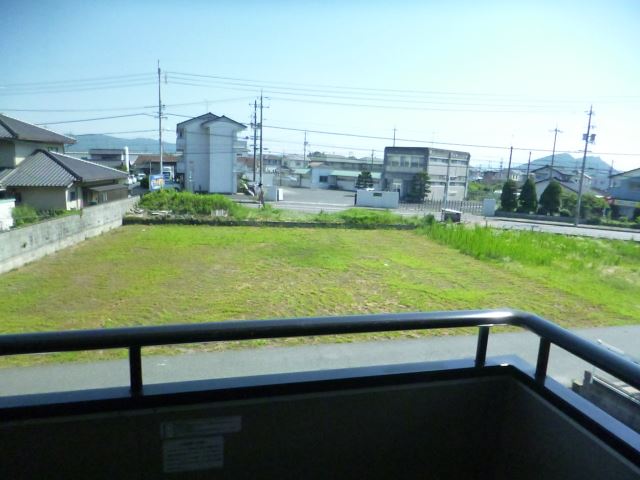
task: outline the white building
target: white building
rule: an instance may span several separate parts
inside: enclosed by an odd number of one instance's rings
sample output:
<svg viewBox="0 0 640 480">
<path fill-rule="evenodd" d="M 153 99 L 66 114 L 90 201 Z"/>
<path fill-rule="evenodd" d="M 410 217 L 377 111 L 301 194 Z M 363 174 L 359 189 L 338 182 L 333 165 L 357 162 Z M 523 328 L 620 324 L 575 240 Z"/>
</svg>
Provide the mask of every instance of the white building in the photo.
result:
<svg viewBox="0 0 640 480">
<path fill-rule="evenodd" d="M 182 165 L 178 166 L 179 170 L 185 169 L 185 190 L 193 192 L 220 193 L 235 193 L 237 189 L 237 174 L 234 167 L 237 155 L 246 151 L 246 142 L 238 140 L 237 133 L 247 128 L 246 126 L 224 116 L 218 116 L 208 113 L 180 123 L 176 126 L 177 132 L 176 150 L 183 153 Z"/>
</svg>

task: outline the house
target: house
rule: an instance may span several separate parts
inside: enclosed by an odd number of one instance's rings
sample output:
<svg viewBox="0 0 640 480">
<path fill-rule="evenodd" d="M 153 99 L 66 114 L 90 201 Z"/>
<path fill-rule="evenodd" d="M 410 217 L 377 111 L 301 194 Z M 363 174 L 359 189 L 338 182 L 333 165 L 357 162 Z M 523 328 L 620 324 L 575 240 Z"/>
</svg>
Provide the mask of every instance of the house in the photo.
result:
<svg viewBox="0 0 640 480">
<path fill-rule="evenodd" d="M 132 163 L 129 154 L 128 148 L 123 148 L 110 149 L 100 148 L 89 149 L 89 156 L 87 160 L 107 167 L 129 171 L 129 165 Z"/>
<path fill-rule="evenodd" d="M 616 206 L 620 214 L 629 218 L 633 218 L 635 209 L 640 205 L 640 168 L 638 168 L 611 176 L 611 187 L 609 191 L 612 203 Z"/>
<path fill-rule="evenodd" d="M 193 192 L 222 193 L 235 193 L 237 189 L 237 174 L 235 170 L 236 156 L 246 151 L 246 141 L 239 141 L 237 136 L 239 132 L 245 130 L 246 126 L 227 117 L 208 113 L 179 123 L 176 127 L 177 136 L 176 149 L 183 154 L 182 164 L 178 164 L 178 171 L 184 169 L 185 181 L 185 190 Z"/>
<path fill-rule="evenodd" d="M 160 154 L 138 154 L 135 161 L 132 165 L 134 170 L 138 173 L 143 173 L 147 175 L 152 174 L 160 174 Z M 163 152 L 163 167 L 169 167 L 175 175 L 176 172 L 183 173 L 185 172 L 179 172 L 177 165 L 180 161 L 182 157 L 180 155 L 164 154 Z"/>
<path fill-rule="evenodd" d="M 82 208 L 90 205 L 128 197 L 128 187 L 122 183 L 127 177 L 127 173 L 63 154 L 65 144 L 75 144 L 74 139 L 4 115 L 0 115 L 0 198 L 15 198 L 17 204 L 27 204 L 39 210 L 61 209 L 65 210 Z"/>
<path fill-rule="evenodd" d="M 386 147 L 384 151 L 384 161 L 382 175 L 382 190 L 399 190 L 401 200 L 405 199 L 410 189 L 414 176 L 418 173 L 426 172 L 430 178 L 430 189 L 429 200 L 442 200 L 446 197 L 450 200 L 463 200 L 466 196 L 468 184 L 468 177 L 470 154 L 466 152 L 453 151 L 426 147 Z"/>
<path fill-rule="evenodd" d="M 547 181 L 551 178 L 561 183 L 568 184 L 566 185 L 574 184 L 576 190 L 579 186 L 580 178 L 580 172 L 572 169 L 565 169 L 547 166 L 543 166 L 530 171 L 530 175 L 534 176 L 536 182 Z M 583 177 L 583 189 L 591 188 L 591 176 L 584 174 Z"/>
<path fill-rule="evenodd" d="M 508 174 L 510 180 L 517 182 L 523 181 L 526 179 L 526 175 L 516 169 L 511 169 L 510 171 L 507 169 L 503 169 L 499 170 L 490 170 L 484 171 L 481 178 L 483 182 L 489 184 L 499 182 L 506 182 Z"/>
<path fill-rule="evenodd" d="M 54 152 L 64 153 L 65 149 L 65 144 L 73 144 L 77 141 L 70 137 L 56 133 L 44 128 L 1 114 L 0 115 L 0 170 L 4 169 L 17 167 L 22 161 L 36 150 L 41 149 Z"/>
<path fill-rule="evenodd" d="M 65 210 L 80 209 L 86 206 L 103 203 L 128 197 L 128 186 L 122 183 L 128 176 L 126 172 L 102 166 L 88 161 L 42 149 L 38 149 L 23 160 L 16 168 L 3 170 L 0 174 L 0 184 L 6 191 L 5 196 L 14 197 L 18 204 L 27 204 L 39 210 L 61 209 Z"/>
<path fill-rule="evenodd" d="M 579 181 L 580 177 L 580 171 L 563 169 L 547 166 L 543 166 L 530 171 L 530 175 L 534 178 L 538 200 L 551 181 L 552 180 L 558 182 L 564 191 L 571 193 L 578 194 L 580 187 Z M 593 191 L 591 187 L 591 176 L 584 174 L 583 178 L 582 193 L 599 194 L 599 192 Z"/>
</svg>

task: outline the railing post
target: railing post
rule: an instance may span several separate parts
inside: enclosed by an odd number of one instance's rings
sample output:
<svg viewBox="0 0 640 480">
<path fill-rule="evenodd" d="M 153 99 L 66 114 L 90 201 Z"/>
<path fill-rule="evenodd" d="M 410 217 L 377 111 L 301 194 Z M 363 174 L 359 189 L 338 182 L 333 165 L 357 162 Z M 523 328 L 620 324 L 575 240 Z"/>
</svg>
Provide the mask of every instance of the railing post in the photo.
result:
<svg viewBox="0 0 640 480">
<path fill-rule="evenodd" d="M 536 369 L 535 373 L 535 377 L 537 381 L 544 382 L 545 378 L 546 378 L 548 362 L 550 350 L 550 340 L 541 337 L 540 340 L 537 361 Z"/>
<path fill-rule="evenodd" d="M 477 346 L 475 362 L 475 367 L 483 367 L 485 363 L 488 340 L 490 328 L 489 326 L 480 326 L 479 329 Z"/>
<path fill-rule="evenodd" d="M 141 352 L 141 347 L 137 345 L 129 347 L 129 356 L 130 378 L 130 390 L 132 396 L 140 396 L 142 393 L 142 375 Z"/>
</svg>

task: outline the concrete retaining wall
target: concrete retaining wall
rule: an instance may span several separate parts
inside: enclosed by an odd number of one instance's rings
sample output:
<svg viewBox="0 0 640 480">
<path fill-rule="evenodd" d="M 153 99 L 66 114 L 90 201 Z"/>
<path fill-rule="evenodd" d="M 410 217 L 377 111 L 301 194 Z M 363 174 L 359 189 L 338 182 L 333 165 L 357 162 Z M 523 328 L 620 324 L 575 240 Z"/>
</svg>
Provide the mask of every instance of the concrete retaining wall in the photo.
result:
<svg viewBox="0 0 640 480">
<path fill-rule="evenodd" d="M 138 201 L 140 197 L 133 197 L 117 201 L 85 208 L 78 214 L 45 221 L 32 225 L 0 233 L 0 273 L 6 272 L 97 235 L 122 225 L 122 218 Z"/>
</svg>

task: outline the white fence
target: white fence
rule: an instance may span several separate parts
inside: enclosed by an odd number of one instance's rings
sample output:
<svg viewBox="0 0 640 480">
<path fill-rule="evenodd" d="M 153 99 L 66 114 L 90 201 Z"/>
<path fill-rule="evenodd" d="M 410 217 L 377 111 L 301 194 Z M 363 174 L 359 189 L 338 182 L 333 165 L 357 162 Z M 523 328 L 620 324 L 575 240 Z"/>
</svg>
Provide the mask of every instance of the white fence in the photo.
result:
<svg viewBox="0 0 640 480">
<path fill-rule="evenodd" d="M 422 210 L 426 212 L 436 213 L 439 214 L 443 208 L 456 210 L 476 215 L 483 215 L 483 203 L 478 201 L 470 201 L 462 200 L 464 201 L 457 200 L 459 201 L 450 200 L 445 203 L 443 200 L 434 201 L 429 200 L 422 203 L 401 203 L 399 207 L 401 209 L 414 210 Z"/>
</svg>

